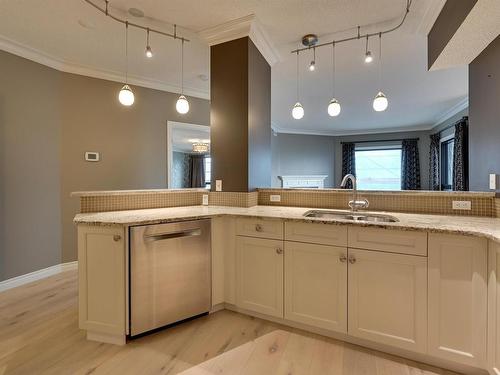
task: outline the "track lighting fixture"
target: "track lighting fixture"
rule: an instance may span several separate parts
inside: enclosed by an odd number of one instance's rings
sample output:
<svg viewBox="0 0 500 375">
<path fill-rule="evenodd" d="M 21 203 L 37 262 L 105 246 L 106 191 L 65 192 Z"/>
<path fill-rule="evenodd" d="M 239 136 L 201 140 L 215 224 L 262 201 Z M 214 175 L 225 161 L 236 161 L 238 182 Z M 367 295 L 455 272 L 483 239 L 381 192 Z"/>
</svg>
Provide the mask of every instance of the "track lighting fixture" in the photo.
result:
<svg viewBox="0 0 500 375">
<path fill-rule="evenodd" d="M 365 53 L 365 57 L 364 59 L 365 63 L 371 63 L 373 60 L 373 55 L 372 57 L 371 51 L 368 50 L 368 42 L 369 38 L 367 34 L 366 38 Z"/>
<path fill-rule="evenodd" d="M 335 43 L 333 43 L 332 46 L 332 98 L 327 108 L 328 114 L 332 117 L 338 116 L 340 114 L 341 108 L 340 104 L 336 98 L 335 100 Z"/>
<path fill-rule="evenodd" d="M 384 111 L 387 109 L 388 105 L 388 100 L 384 93 L 380 90 L 374 99 L 373 103 L 373 107 L 375 111 L 379 112 Z M 382 79 L 382 42 L 381 44 L 382 35 L 383 34 L 379 33 L 379 87 L 381 87 Z"/>
<path fill-rule="evenodd" d="M 299 55 L 297 51 L 296 68 L 296 102 L 292 109 L 292 117 L 297 120 L 299 120 L 303 118 L 304 114 L 304 109 L 301 104 L 299 100 Z"/>
<path fill-rule="evenodd" d="M 187 99 L 184 95 L 183 91 L 184 85 L 183 87 L 184 69 L 184 40 L 182 40 L 181 43 L 181 94 L 178 99 L 176 103 L 176 109 L 179 114 L 185 114 L 189 112 L 189 103 Z"/>
<path fill-rule="evenodd" d="M 147 38 L 145 54 L 147 58 L 151 58 L 153 57 L 153 53 L 149 43 L 149 40 L 150 32 L 148 27 L 147 32 Z"/>
<path fill-rule="evenodd" d="M 132 91 L 128 84 L 128 22 L 125 22 L 126 33 L 125 44 L 125 58 L 126 62 L 125 79 L 125 84 L 120 91 L 118 97 L 120 103 L 125 106 L 131 106 L 134 102 L 135 99 Z"/>
</svg>

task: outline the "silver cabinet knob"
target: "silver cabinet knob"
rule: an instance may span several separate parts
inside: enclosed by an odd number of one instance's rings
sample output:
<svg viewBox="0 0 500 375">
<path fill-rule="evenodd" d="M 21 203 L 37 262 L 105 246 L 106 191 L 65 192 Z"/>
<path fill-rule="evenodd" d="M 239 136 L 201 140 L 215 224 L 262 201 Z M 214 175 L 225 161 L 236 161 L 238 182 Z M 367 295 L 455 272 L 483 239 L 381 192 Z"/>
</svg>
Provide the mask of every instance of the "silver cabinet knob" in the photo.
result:
<svg viewBox="0 0 500 375">
<path fill-rule="evenodd" d="M 277 248 L 276 251 L 277 254 L 282 254 L 283 252 L 283 250 L 281 248 Z"/>
<path fill-rule="evenodd" d="M 349 259 L 349 263 L 353 264 L 356 263 L 356 258 L 354 256 L 350 256 Z"/>
<path fill-rule="evenodd" d="M 263 229 L 261 225 L 260 224 L 256 224 L 255 226 L 255 230 L 258 232 L 262 232 Z"/>
<path fill-rule="evenodd" d="M 121 236 L 119 235 L 114 235 L 113 238 L 114 241 L 117 242 L 121 240 Z"/>
<path fill-rule="evenodd" d="M 347 261 L 347 257 L 346 255 L 342 253 L 339 257 L 340 262 L 345 263 Z"/>
</svg>

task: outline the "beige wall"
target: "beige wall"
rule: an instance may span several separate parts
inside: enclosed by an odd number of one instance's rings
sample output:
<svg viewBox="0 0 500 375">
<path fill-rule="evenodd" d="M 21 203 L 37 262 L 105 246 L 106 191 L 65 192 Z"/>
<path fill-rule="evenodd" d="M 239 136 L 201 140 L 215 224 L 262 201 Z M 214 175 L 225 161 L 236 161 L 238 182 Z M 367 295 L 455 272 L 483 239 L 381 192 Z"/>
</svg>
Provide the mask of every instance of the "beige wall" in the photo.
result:
<svg viewBox="0 0 500 375">
<path fill-rule="evenodd" d="M 59 72 L 4 52 L 0 52 L 0 132 L 1 136 L 0 161 L 0 236 L 0 280 L 12 277 L 59 263 L 76 260 L 76 238 L 72 218 L 78 210 L 78 199 L 68 197 L 73 190 L 165 188 L 167 170 L 166 125 L 167 120 L 209 125 L 209 104 L 207 100 L 190 98 L 191 112 L 181 117 L 175 110 L 176 94 L 133 86 L 136 97 L 134 106 L 126 109 L 117 102 L 117 94 L 121 85 L 113 82 Z M 101 153 L 101 162 L 93 163 L 84 161 L 84 151 L 96 151 Z"/>
</svg>

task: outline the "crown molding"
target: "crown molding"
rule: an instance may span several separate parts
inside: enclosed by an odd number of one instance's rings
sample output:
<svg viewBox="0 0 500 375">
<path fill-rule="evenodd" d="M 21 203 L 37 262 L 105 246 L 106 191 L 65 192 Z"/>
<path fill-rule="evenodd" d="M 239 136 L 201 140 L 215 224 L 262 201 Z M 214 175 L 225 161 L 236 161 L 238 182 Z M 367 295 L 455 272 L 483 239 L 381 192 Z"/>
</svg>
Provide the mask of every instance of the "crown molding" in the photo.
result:
<svg viewBox="0 0 500 375">
<path fill-rule="evenodd" d="M 71 62 L 59 58 L 0 35 L 0 50 L 13 54 L 62 72 L 122 83 L 123 83 L 123 73 L 115 71 L 100 69 Z M 139 76 L 129 75 L 129 84 L 142 87 L 173 93 L 180 93 L 182 88 L 178 85 L 169 84 L 161 81 Z M 205 99 L 209 99 L 210 95 L 208 91 L 184 87 L 184 93 L 189 96 Z"/>
<path fill-rule="evenodd" d="M 430 129 L 432 129 L 440 125 L 447 120 L 463 110 L 469 107 L 469 100 L 468 96 L 461 100 L 456 104 L 452 107 L 441 114 L 434 123 L 431 127 Z"/>
<path fill-rule="evenodd" d="M 233 40 L 245 37 L 249 37 L 264 57 L 271 67 L 281 60 L 281 57 L 264 28 L 257 19 L 253 13 L 249 15 L 209 28 L 203 30 L 198 33 L 200 37 L 204 40 L 211 46 L 227 42 Z"/>
</svg>

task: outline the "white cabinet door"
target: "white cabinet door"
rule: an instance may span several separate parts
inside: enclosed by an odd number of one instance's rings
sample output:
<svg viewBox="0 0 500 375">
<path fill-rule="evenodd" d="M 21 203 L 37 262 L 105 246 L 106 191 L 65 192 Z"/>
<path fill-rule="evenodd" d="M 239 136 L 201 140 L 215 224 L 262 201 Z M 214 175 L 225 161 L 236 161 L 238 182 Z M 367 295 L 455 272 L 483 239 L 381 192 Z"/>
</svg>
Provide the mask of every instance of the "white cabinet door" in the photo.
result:
<svg viewBox="0 0 500 375">
<path fill-rule="evenodd" d="M 92 333 L 101 335 L 99 341 L 113 342 L 118 343 L 121 337 L 124 341 L 126 331 L 126 287 L 125 260 L 126 248 L 125 231 L 123 227 L 86 226 L 81 224 L 78 229 L 79 316 L 79 327 Z"/>
<path fill-rule="evenodd" d="M 489 267 L 488 298 L 488 366 L 492 374 L 500 375 L 500 244 L 490 241 L 489 244 L 489 258 L 488 263 Z"/>
<path fill-rule="evenodd" d="M 429 298 L 429 354 L 452 361 L 478 367 L 484 367 L 486 358 L 487 292 L 487 241 L 481 238 L 458 235 L 438 234 L 429 234 L 429 268 L 428 272 Z"/>
<path fill-rule="evenodd" d="M 348 333 L 353 336 L 421 353 L 426 352 L 427 328 L 427 261 L 425 257 L 409 255 L 393 254 L 367 250 L 349 249 L 348 294 L 349 305 L 348 322 Z"/>
<path fill-rule="evenodd" d="M 329 330 L 347 333 L 347 248 L 332 246 L 310 244 L 286 241 L 285 246 L 285 318 L 294 321 Z"/>
<path fill-rule="evenodd" d="M 237 306 L 244 309 L 268 315 L 283 318 L 283 242 L 278 240 L 273 240 L 238 236 L 236 249 L 237 261 Z"/>
</svg>

